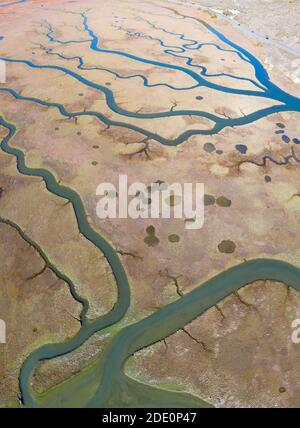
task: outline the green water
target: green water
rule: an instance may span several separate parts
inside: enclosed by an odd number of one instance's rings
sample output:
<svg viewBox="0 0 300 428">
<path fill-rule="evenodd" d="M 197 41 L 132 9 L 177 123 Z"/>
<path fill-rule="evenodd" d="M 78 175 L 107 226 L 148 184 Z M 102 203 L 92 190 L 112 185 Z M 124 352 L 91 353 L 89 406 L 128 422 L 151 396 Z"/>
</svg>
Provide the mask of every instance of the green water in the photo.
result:
<svg viewBox="0 0 300 428">
<path fill-rule="evenodd" d="M 112 310 L 107 314 L 92 321 L 86 320 L 87 302 L 77 294 L 71 283 L 69 285 L 74 298 L 83 305 L 81 330 L 71 339 L 63 343 L 45 345 L 30 354 L 23 363 L 19 377 L 21 394 L 25 405 L 29 407 L 145 407 L 149 406 L 156 407 L 205 407 L 210 405 L 191 395 L 176 391 L 145 385 L 127 377 L 124 373 L 124 367 L 128 358 L 137 351 L 169 336 L 230 294 L 241 287 L 254 281 L 267 279 L 279 281 L 300 291 L 300 270 L 291 264 L 269 259 L 256 259 L 238 265 L 225 271 L 199 286 L 191 292 L 144 319 L 121 330 L 113 336 L 104 353 L 98 360 L 75 376 L 62 383 L 43 394 L 38 394 L 32 390 L 30 384 L 31 376 L 38 365 L 39 361 L 55 358 L 69 353 L 77 349 L 95 333 L 117 324 L 125 316 L 130 304 L 130 288 L 125 271 L 116 252 L 108 242 L 91 228 L 88 222 L 84 207 L 79 195 L 71 189 L 59 184 L 50 172 L 41 168 L 29 168 L 25 163 L 24 152 L 9 145 L 17 128 L 0 117 L 0 125 L 8 129 L 8 135 L 1 141 L 1 150 L 16 157 L 18 171 L 24 175 L 40 177 L 44 180 L 48 191 L 67 200 L 72 204 L 76 217 L 79 231 L 103 253 L 111 267 L 118 289 L 118 299 Z M 99 90 L 103 93 L 110 108 L 125 117 L 148 118 L 167 117 L 191 114 L 211 118 L 216 125 L 209 131 L 195 130 L 187 131 L 173 140 L 169 140 L 130 124 L 114 122 L 97 112 L 85 112 L 69 113 L 62 105 L 24 96 L 11 89 L 5 88 L 0 89 L 11 94 L 17 99 L 57 108 L 62 115 L 68 117 L 87 115 L 93 116 L 109 125 L 132 129 L 163 144 L 174 146 L 180 144 L 192 135 L 217 133 L 226 126 L 241 126 L 276 112 L 292 110 L 300 111 L 300 100 L 284 92 L 270 81 L 267 73 L 263 66 L 253 55 L 230 41 L 219 32 L 207 24 L 203 24 L 221 40 L 245 56 L 254 67 L 256 76 L 263 86 L 262 91 L 250 91 L 230 89 L 207 81 L 197 73 L 184 67 L 152 61 L 127 53 L 115 51 L 106 51 L 98 47 L 99 42 L 98 38 L 89 27 L 87 17 L 83 14 L 85 29 L 91 37 L 90 48 L 98 52 L 106 52 L 134 60 L 184 72 L 202 85 L 221 91 L 268 98 L 283 103 L 250 114 L 241 118 L 227 120 L 197 111 L 172 111 L 160 113 L 139 114 L 126 111 L 116 104 L 112 92 L 107 88 L 85 79 L 77 73 L 65 68 L 49 65 L 38 65 L 26 60 L 1 58 L 3 61 L 22 64 L 32 68 L 53 69 L 65 72 L 85 85 Z M 140 75 L 146 85 L 147 79 Z"/>
<path fill-rule="evenodd" d="M 126 274 L 115 250 L 91 228 L 86 219 L 86 214 L 79 196 L 76 192 L 57 183 L 54 177 L 48 170 L 28 168 L 25 164 L 24 156 L 21 150 L 9 146 L 9 142 L 16 132 L 15 126 L 0 118 L 0 124 L 8 129 L 8 134 L 1 142 L 2 150 L 16 157 L 18 170 L 22 174 L 42 177 L 49 191 L 70 201 L 74 208 L 80 232 L 104 253 L 113 271 L 118 288 L 118 300 L 111 312 L 91 322 L 84 321 L 80 330 L 71 340 L 63 343 L 46 345 L 33 352 L 24 362 L 20 372 L 20 387 L 25 405 L 32 407 L 106 407 L 120 406 L 129 407 L 163 406 L 168 407 L 209 406 L 204 401 L 185 393 L 155 388 L 129 379 L 124 373 L 125 361 L 135 352 L 172 334 L 237 289 L 253 281 L 266 279 L 279 281 L 300 291 L 300 269 L 283 261 L 260 259 L 245 262 L 227 270 L 216 276 L 174 302 L 168 305 L 146 318 L 123 329 L 115 335 L 100 359 L 77 375 L 42 395 L 35 394 L 30 387 L 30 379 L 39 361 L 54 358 L 68 353 L 78 348 L 93 334 L 118 322 L 124 317 L 130 302 L 130 291 Z"/>
</svg>

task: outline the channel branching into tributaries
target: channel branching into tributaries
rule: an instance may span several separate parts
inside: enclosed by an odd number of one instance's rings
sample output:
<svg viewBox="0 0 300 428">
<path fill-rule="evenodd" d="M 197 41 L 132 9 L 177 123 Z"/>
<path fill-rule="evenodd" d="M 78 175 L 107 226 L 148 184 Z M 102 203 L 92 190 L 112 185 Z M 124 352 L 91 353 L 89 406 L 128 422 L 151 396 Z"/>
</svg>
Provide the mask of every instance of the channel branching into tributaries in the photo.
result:
<svg viewBox="0 0 300 428">
<path fill-rule="evenodd" d="M 82 326 L 88 321 L 86 317 L 89 307 L 89 302 L 78 294 L 75 286 L 71 279 L 65 274 L 63 273 L 51 262 L 46 254 L 37 242 L 33 241 L 18 224 L 6 218 L 0 217 L 0 224 L 4 224 L 8 225 L 17 231 L 21 238 L 37 251 L 39 255 L 43 260 L 45 264 L 45 267 L 49 269 L 55 274 L 57 278 L 65 282 L 69 286 L 70 293 L 75 300 L 82 305 L 82 309 L 79 320 Z M 0 120 L 0 124 L 2 124 L 1 119 Z"/>
<path fill-rule="evenodd" d="M 99 387 L 90 401 L 84 405 L 90 406 L 109 405 L 114 397 L 122 394 L 122 388 L 128 389 L 129 385 L 133 395 L 132 387 L 141 388 L 141 384 L 130 379 L 123 374 L 124 366 L 126 359 L 135 352 L 172 334 L 228 295 L 246 284 L 259 280 L 268 279 L 280 281 L 300 291 L 300 269 L 285 262 L 266 259 L 258 259 L 243 263 L 227 270 L 201 285 L 191 292 L 139 322 L 123 329 L 112 341 L 102 358 L 104 365 L 103 377 Z M 110 264 L 118 286 L 118 300 L 112 311 L 96 320 L 83 324 L 79 332 L 70 340 L 63 343 L 46 345 L 36 350 L 25 360 L 20 373 L 20 387 L 24 403 L 28 406 L 40 406 L 39 400 L 35 398 L 30 387 L 30 378 L 39 361 L 54 358 L 70 352 L 78 348 L 93 334 L 121 320 L 129 307 L 130 299 L 130 292 L 127 277 L 115 250 L 89 226 L 80 196 L 72 190 L 59 184 L 51 173 L 44 169 L 27 167 L 24 160 L 24 155 L 22 151 L 9 145 L 16 131 L 16 127 L 0 117 L 0 125 L 7 129 L 8 133 L 1 143 L 1 149 L 7 153 L 16 156 L 18 171 L 25 175 L 42 177 L 48 190 L 54 194 L 67 199 L 72 203 L 80 232 L 97 247 L 102 251 Z M 153 387 L 143 386 L 143 392 L 148 395 L 148 402 L 159 396 L 160 404 L 164 403 L 170 406 L 174 404 L 207 406 L 208 404 L 189 395 L 166 391 L 162 392 Z"/>
<path fill-rule="evenodd" d="M 99 67 L 99 71 L 106 71 L 112 73 L 118 78 L 127 78 L 140 77 L 143 81 L 145 87 L 166 86 L 172 90 L 187 90 L 199 86 L 207 87 L 214 90 L 229 93 L 258 97 L 273 100 L 281 104 L 259 110 L 242 117 L 225 119 L 208 112 L 196 110 L 173 110 L 165 112 L 143 114 L 128 111 L 122 108 L 116 103 L 113 92 L 105 86 L 96 83 L 65 67 L 57 65 L 41 65 L 25 59 L 0 58 L 4 61 L 12 63 L 20 63 L 35 69 L 46 69 L 62 71 L 85 85 L 101 92 L 105 95 L 106 102 L 110 109 L 126 118 L 130 117 L 138 119 L 153 119 L 180 116 L 195 116 L 203 117 L 213 122 L 214 126 L 210 130 L 197 129 L 187 130 L 173 139 L 166 138 L 135 125 L 116 121 L 117 125 L 132 129 L 162 144 L 175 146 L 182 143 L 194 135 L 211 135 L 219 132 L 226 127 L 241 126 L 252 122 L 271 114 L 286 111 L 300 111 L 300 99 L 289 94 L 282 90 L 270 81 L 268 74 L 262 64 L 249 52 L 231 41 L 218 31 L 203 21 L 192 17 L 185 17 L 191 19 L 195 19 L 203 25 L 221 41 L 232 48 L 227 52 L 236 52 L 241 59 L 253 65 L 259 84 L 250 79 L 260 90 L 248 90 L 232 88 L 216 84 L 203 77 L 211 77 L 216 75 L 208 75 L 205 67 L 193 64 L 191 56 L 182 57 L 190 67 L 197 67 L 201 69 L 200 74 L 189 68 L 140 57 L 133 54 L 115 50 L 104 49 L 99 47 L 99 38 L 90 27 L 86 11 L 82 12 L 83 26 L 91 39 L 86 41 L 62 41 L 54 37 L 52 26 L 46 22 L 48 30 L 45 34 L 51 43 L 67 44 L 79 42 L 89 43 L 90 49 L 96 52 L 119 56 L 159 67 L 182 72 L 192 78 L 196 85 L 189 88 L 178 88 L 165 83 L 149 84 L 148 79 L 140 73 L 130 76 L 121 76 L 114 71 Z M 187 49 L 200 49 L 205 43 L 200 44 L 195 40 L 191 40 L 190 44 L 184 43 L 177 47 L 183 51 Z M 78 56 L 69 58 L 60 53 L 59 58 L 71 61 L 79 61 L 77 69 L 88 70 L 83 67 L 84 62 L 82 57 Z M 178 56 L 175 52 L 167 48 L 165 52 L 169 55 Z M 178 33 L 182 42 L 188 41 L 183 34 Z M 43 50 L 48 54 L 53 54 L 51 47 Z M 100 112 L 88 112 L 92 115 L 104 116 Z M 242 80 L 250 80 L 245 77 L 229 76 Z M 195 48 L 191 47 L 191 42 L 198 44 Z M 219 76 L 227 75 L 220 72 Z M 162 44 L 162 39 L 156 39 Z M 37 100 L 41 103 L 47 103 L 41 100 Z M 91 70 L 98 68 L 94 66 Z M 214 45 L 221 49 L 217 44 Z M 172 32 L 162 29 L 166 32 Z"/>
<path fill-rule="evenodd" d="M 107 348 L 101 360 L 104 368 L 102 379 L 92 399 L 83 404 L 89 406 L 111 405 L 114 399 L 121 405 L 124 390 L 136 400 L 141 387 L 147 403 L 171 405 L 194 405 L 205 406 L 208 404 L 186 394 L 161 390 L 135 382 L 124 375 L 124 365 L 128 357 L 138 350 L 163 339 L 178 330 L 225 297 L 246 284 L 262 279 L 268 279 L 280 281 L 300 291 L 300 270 L 296 267 L 280 261 L 265 259 L 257 259 L 236 266 L 216 276 L 187 294 L 141 321 L 125 328 L 116 335 Z M 207 23 L 197 18 L 183 15 L 171 8 L 167 8 L 183 19 L 192 19 L 203 25 L 220 40 L 231 47 L 241 59 L 252 64 L 259 84 L 255 83 L 256 88 L 262 89 L 253 91 L 230 88 L 215 84 L 203 77 L 210 78 L 205 67 L 194 65 L 191 56 L 181 56 L 187 66 L 201 69 L 200 74 L 189 68 L 147 59 L 128 53 L 100 48 L 98 36 L 91 29 L 86 12 L 81 13 L 84 29 L 91 39 L 79 43 L 89 43 L 90 49 L 96 52 L 126 57 L 131 60 L 185 73 L 196 81 L 195 87 L 202 86 L 227 93 L 255 96 L 273 100 L 282 104 L 257 111 L 241 118 L 231 119 L 224 119 L 203 111 L 185 110 L 171 110 L 167 112 L 146 114 L 133 113 L 118 107 L 111 90 L 90 80 L 67 68 L 54 65 L 40 65 L 24 59 L 0 58 L 6 62 L 21 63 L 31 68 L 56 70 L 64 72 L 87 86 L 100 91 L 105 95 L 107 104 L 113 111 L 125 117 L 133 117 L 137 119 L 150 119 L 191 115 L 208 118 L 216 124 L 211 130 L 194 130 L 186 131 L 173 140 L 165 138 L 134 125 L 109 119 L 101 113 L 92 111 L 76 112 L 68 112 L 64 106 L 57 103 L 44 101 L 38 98 L 24 96 L 10 88 L 0 88 L 0 91 L 9 93 L 17 99 L 59 109 L 62 116 L 71 117 L 86 115 L 94 116 L 109 126 L 117 126 L 131 129 L 163 144 L 174 145 L 180 144 L 193 135 L 200 134 L 206 135 L 216 133 L 227 126 L 241 126 L 276 112 L 292 110 L 300 112 L 300 100 L 285 92 L 272 83 L 262 64 L 251 54 L 231 41 Z M 16 126 L 0 117 L 0 126 L 6 128 L 8 133 L 1 142 L 1 150 L 16 157 L 18 170 L 21 174 L 42 177 L 49 192 L 71 201 L 76 217 L 79 231 L 103 253 L 111 267 L 118 289 L 118 300 L 111 311 L 95 320 L 83 322 L 80 331 L 71 339 L 64 343 L 47 345 L 36 350 L 25 360 L 20 373 L 20 387 L 23 400 L 27 406 L 40 406 L 41 402 L 30 388 L 30 378 L 39 361 L 54 358 L 75 350 L 96 332 L 116 323 L 124 317 L 130 304 L 130 290 L 127 277 L 116 251 L 90 226 L 80 196 L 73 190 L 58 183 L 51 172 L 42 168 L 31 168 L 26 165 L 23 151 L 9 145 L 16 132 Z M 168 46 L 160 39 L 156 39 L 164 49 L 165 54 L 178 57 L 188 49 L 201 49 L 197 41 L 188 39 L 183 34 L 178 33 L 180 39 L 183 43 L 179 46 Z M 144 75 L 122 76 L 113 71 L 99 68 L 99 71 L 106 71 L 112 73 L 118 78 L 141 77 L 145 87 L 152 87 Z M 59 54 L 60 58 L 67 61 L 78 61 L 78 69 L 86 70 L 83 59 L 79 56 L 69 57 Z M 51 43 L 77 43 L 78 41 L 61 41 L 52 37 L 53 30 L 49 23 L 46 35 Z M 187 90 L 192 88 L 178 88 L 162 83 L 171 90 Z M 49 55 L 59 55 L 46 47 L 45 53 Z M 0 2 L 0 7 L 9 6 Z M 12 4 L 27 2 L 23 0 Z M 169 30 L 161 29 L 164 33 Z"/>
<path fill-rule="evenodd" d="M 45 345 L 27 359 L 24 364 L 20 376 L 20 387 L 24 402 L 29 405 L 34 404 L 29 391 L 29 382 L 30 376 L 38 361 L 55 357 L 70 352 L 78 347 L 94 333 L 119 321 L 126 313 L 130 303 L 130 291 L 128 281 L 124 269 L 116 252 L 106 240 L 93 230 L 88 221 L 83 204 L 78 194 L 73 190 L 59 184 L 51 172 L 41 168 L 30 168 L 26 166 L 24 153 L 20 150 L 16 148 L 10 147 L 9 143 L 17 131 L 14 124 L 8 122 L 2 117 L 0 117 L 0 125 L 8 130 L 8 134 L 3 139 L 0 146 L 3 151 L 16 157 L 18 170 L 21 174 L 29 176 L 40 177 L 44 180 L 47 189 L 52 193 L 66 199 L 72 204 L 76 217 L 79 230 L 82 235 L 100 249 L 106 258 L 112 269 L 118 289 L 118 299 L 111 312 L 98 319 L 89 322 L 83 317 L 82 327 L 78 333 L 69 341 L 62 344 L 54 345 Z M 84 300 L 77 295 L 73 294 L 77 301 L 84 302 Z M 85 316 L 87 307 L 85 305 L 83 315 Z"/>
</svg>

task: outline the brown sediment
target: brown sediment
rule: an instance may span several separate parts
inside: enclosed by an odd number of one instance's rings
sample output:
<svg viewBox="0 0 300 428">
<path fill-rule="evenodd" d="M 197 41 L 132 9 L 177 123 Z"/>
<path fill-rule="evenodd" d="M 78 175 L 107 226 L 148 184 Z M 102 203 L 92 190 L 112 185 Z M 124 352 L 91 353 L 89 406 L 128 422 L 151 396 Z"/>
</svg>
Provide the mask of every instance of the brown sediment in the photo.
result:
<svg viewBox="0 0 300 428">
<path fill-rule="evenodd" d="M 236 247 L 236 245 L 233 241 L 229 240 L 224 240 L 220 243 L 218 244 L 218 248 L 221 253 L 225 253 L 229 254 L 234 252 Z"/>
<path fill-rule="evenodd" d="M 224 196 L 221 196 L 216 199 L 217 206 L 218 205 L 222 207 L 230 207 L 231 205 L 231 200 L 229 199 Z"/>
</svg>

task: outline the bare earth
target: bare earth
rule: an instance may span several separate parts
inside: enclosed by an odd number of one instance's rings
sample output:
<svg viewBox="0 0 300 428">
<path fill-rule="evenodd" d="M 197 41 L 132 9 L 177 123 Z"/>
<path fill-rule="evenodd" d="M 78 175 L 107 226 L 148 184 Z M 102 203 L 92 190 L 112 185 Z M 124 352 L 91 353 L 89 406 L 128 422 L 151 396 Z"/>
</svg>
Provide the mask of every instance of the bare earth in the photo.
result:
<svg viewBox="0 0 300 428">
<path fill-rule="evenodd" d="M 300 10 L 300 0 L 194 0 L 178 0 L 179 3 L 188 4 L 195 8 L 202 8 L 232 21 L 238 29 L 248 35 L 257 43 L 263 46 L 265 54 L 265 62 L 270 67 L 277 67 L 297 83 L 300 83 L 300 43 L 298 33 L 298 25 Z"/>
<path fill-rule="evenodd" d="M 109 241 L 118 252 L 128 275 L 132 294 L 130 308 L 118 329 L 141 319 L 190 291 L 203 282 L 230 267 L 254 258 L 268 258 L 286 261 L 300 267 L 300 193 L 299 178 L 300 146 L 291 139 L 300 139 L 299 112 L 288 111 L 276 113 L 242 126 L 228 126 L 215 135 L 193 135 L 180 145 L 168 146 L 122 126 L 108 126 L 98 118 L 88 115 L 67 119 L 58 109 L 29 100 L 17 99 L 10 93 L 0 91 L 0 116 L 17 127 L 17 132 L 10 145 L 25 152 L 26 166 L 50 170 L 60 183 L 76 191 L 82 200 L 91 226 Z M 94 32 L 99 36 L 102 48 L 127 52 L 145 58 L 188 68 L 183 58 L 170 56 L 157 39 L 170 46 L 182 44 L 177 33 L 207 43 L 201 50 L 192 51 L 193 63 L 204 65 L 214 77 L 207 78 L 216 84 L 251 91 L 257 90 L 254 68 L 234 53 L 216 49 L 213 42 L 225 49 L 229 47 L 196 21 L 178 18 L 178 14 L 194 16 L 207 22 L 254 55 L 264 64 L 272 64 L 269 74 L 273 83 L 294 96 L 300 96 L 300 85 L 296 82 L 293 67 L 279 67 L 270 53 L 276 50 L 245 35 L 229 23 L 191 5 L 168 1 L 63 1 L 29 1 L 0 11 L 1 32 L 5 37 L 0 43 L 0 57 L 30 61 L 36 65 L 64 67 L 86 79 L 112 90 L 116 104 L 125 110 L 141 114 L 185 110 L 201 110 L 225 119 L 238 118 L 281 103 L 268 98 L 221 92 L 204 86 L 183 90 L 173 89 L 165 85 L 146 87 L 140 77 L 120 78 L 108 70 L 123 76 L 144 75 L 151 85 L 162 83 L 179 88 L 189 88 L 196 84 L 191 77 L 175 69 L 162 68 L 120 56 L 96 52 L 89 48 L 90 35 L 84 30 L 81 12 L 85 11 Z M 41 178 L 25 177 L 18 172 L 14 157 L 0 151 L 0 257 L 0 317 L 7 321 L 8 344 L 0 344 L 0 406 L 18 405 L 18 372 L 22 362 L 28 354 L 45 343 L 62 341 L 78 332 L 80 306 L 72 297 L 67 285 L 48 269 L 38 252 L 25 241 L 15 228 L 1 220 L 9 221 L 16 225 L 41 248 L 51 262 L 69 277 L 79 294 L 89 301 L 88 319 L 93 319 L 108 312 L 116 302 L 117 292 L 111 269 L 103 255 L 79 233 L 72 205 L 47 191 Z M 232 295 L 177 333 L 133 356 L 127 364 L 126 371 L 132 377 L 143 382 L 188 391 L 218 406 L 235 407 L 300 407 L 300 346 L 290 341 L 292 319 L 300 318 L 300 296 L 282 284 L 257 282 Z M 11 88 L 22 97 L 60 104 L 69 112 L 99 112 L 111 120 L 137 126 L 171 140 L 190 129 L 210 130 L 214 125 L 212 120 L 194 115 L 154 118 L 127 117 L 112 110 L 102 92 L 83 83 L 61 69 L 29 67 L 26 63 L 7 62 L 7 81 L 0 88 Z M 117 185 L 120 174 L 127 174 L 129 183 L 140 181 L 148 185 L 155 181 L 204 183 L 207 199 L 204 228 L 197 230 L 186 230 L 185 219 L 99 219 L 96 214 L 98 184 L 107 181 Z M 110 336 L 98 333 L 73 354 L 41 364 L 34 380 L 35 389 L 44 390 L 74 375 L 100 355 Z M 300 51 L 299 40 L 272 31 L 277 21 L 277 6 L 268 33 Z M 247 2 L 243 14 L 235 17 L 257 31 L 261 29 Z M 222 1 L 216 2 L 202 1 L 200 5 L 223 9 L 239 8 L 241 2 Z M 146 230 L 150 225 L 155 227 L 156 245 L 147 245 Z M 222 241 L 234 243 L 233 251 L 223 251 Z M 287 143 L 275 131 L 283 129 L 291 142 Z M 79 69 L 78 57 L 83 58 L 84 68 L 102 68 L 95 70 Z M 1 139 L 7 134 L 7 129 L 0 127 Z M 55 41 L 48 38 L 50 23 Z M 238 148 L 247 146 L 244 154 Z"/>
</svg>

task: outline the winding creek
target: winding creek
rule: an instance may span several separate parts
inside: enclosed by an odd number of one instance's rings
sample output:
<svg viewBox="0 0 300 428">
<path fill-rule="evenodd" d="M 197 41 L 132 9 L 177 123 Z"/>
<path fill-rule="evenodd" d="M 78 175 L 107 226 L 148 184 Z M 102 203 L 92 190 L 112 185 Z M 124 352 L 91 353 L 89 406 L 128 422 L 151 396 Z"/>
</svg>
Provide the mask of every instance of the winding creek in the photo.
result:
<svg viewBox="0 0 300 428">
<path fill-rule="evenodd" d="M 189 394 L 157 388 L 137 382 L 125 375 L 124 369 L 127 359 L 137 351 L 165 338 L 180 329 L 231 293 L 256 280 L 277 280 L 300 291 L 300 269 L 290 264 L 280 261 L 268 259 L 257 259 L 245 262 L 231 268 L 210 279 L 179 299 L 138 322 L 122 329 L 114 335 L 102 356 L 97 361 L 77 375 L 43 394 L 38 394 L 31 389 L 30 382 L 31 376 L 40 361 L 55 358 L 69 353 L 77 349 L 95 333 L 115 325 L 123 319 L 130 305 L 130 288 L 127 276 L 118 255 L 113 247 L 90 226 L 80 195 L 73 190 L 58 183 L 51 171 L 41 168 L 31 168 L 26 165 L 24 153 L 18 148 L 12 147 L 10 143 L 17 131 L 17 127 L 0 116 L 0 125 L 7 130 L 7 134 L 2 141 L 0 146 L 2 150 L 16 158 L 18 171 L 22 174 L 42 178 L 48 191 L 67 200 L 72 204 L 80 233 L 104 254 L 113 272 L 118 290 L 118 299 L 110 313 L 91 321 L 85 317 L 88 303 L 73 291 L 73 297 L 82 304 L 81 328 L 74 337 L 63 343 L 45 345 L 31 353 L 23 363 L 20 373 L 20 388 L 24 404 L 29 407 L 67 406 L 86 407 L 131 406 L 178 406 L 185 407 L 192 406 L 207 407 L 209 404 Z M 0 58 L 8 62 L 21 63 L 30 68 L 53 69 L 64 72 L 86 85 L 104 93 L 108 106 L 115 112 L 124 117 L 132 117 L 151 120 L 160 117 L 168 117 L 184 115 L 195 115 L 211 119 L 215 124 L 211 130 L 189 130 L 171 140 L 134 125 L 109 119 L 101 113 L 92 111 L 76 112 L 68 112 L 63 105 L 31 97 L 26 97 L 11 88 L 1 87 L 0 90 L 23 102 L 30 102 L 58 109 L 62 116 L 71 117 L 83 115 L 94 116 L 108 125 L 129 128 L 161 143 L 174 146 L 187 140 L 193 134 L 213 134 L 228 126 L 240 126 L 277 112 L 291 110 L 300 112 L 300 100 L 285 92 L 272 83 L 262 64 L 251 54 L 227 38 L 205 22 L 200 22 L 219 39 L 240 55 L 240 59 L 253 64 L 260 91 L 239 90 L 217 85 L 204 78 L 208 76 L 205 69 L 200 74 L 188 67 L 193 66 L 191 57 L 183 57 L 186 61 L 186 67 L 151 60 L 128 53 L 99 48 L 99 40 L 90 27 L 86 13 L 82 13 L 83 25 L 90 38 L 88 47 L 96 52 L 128 57 L 129 60 L 144 62 L 185 73 L 194 79 L 197 85 L 203 85 L 218 91 L 268 98 L 281 103 L 239 118 L 226 119 L 201 111 L 172 111 L 160 113 L 139 114 L 127 111 L 118 106 L 110 89 L 92 82 L 66 67 L 36 64 L 26 59 Z M 171 50 L 162 40 L 158 39 L 162 47 L 167 49 L 167 54 L 175 56 L 195 46 L 198 42 L 193 40 L 180 46 L 180 51 Z M 82 57 L 63 58 L 67 60 L 77 61 L 79 71 L 83 66 Z M 57 42 L 50 27 L 47 37 L 53 43 Z M 144 80 L 144 86 L 151 87 L 144 75 L 137 75 Z M 188 41 L 184 35 L 179 34 L 179 38 L 183 43 Z M 173 90 L 181 90 L 189 88 L 168 87 Z M 0 6 L 8 5 L 0 2 Z"/>
</svg>

